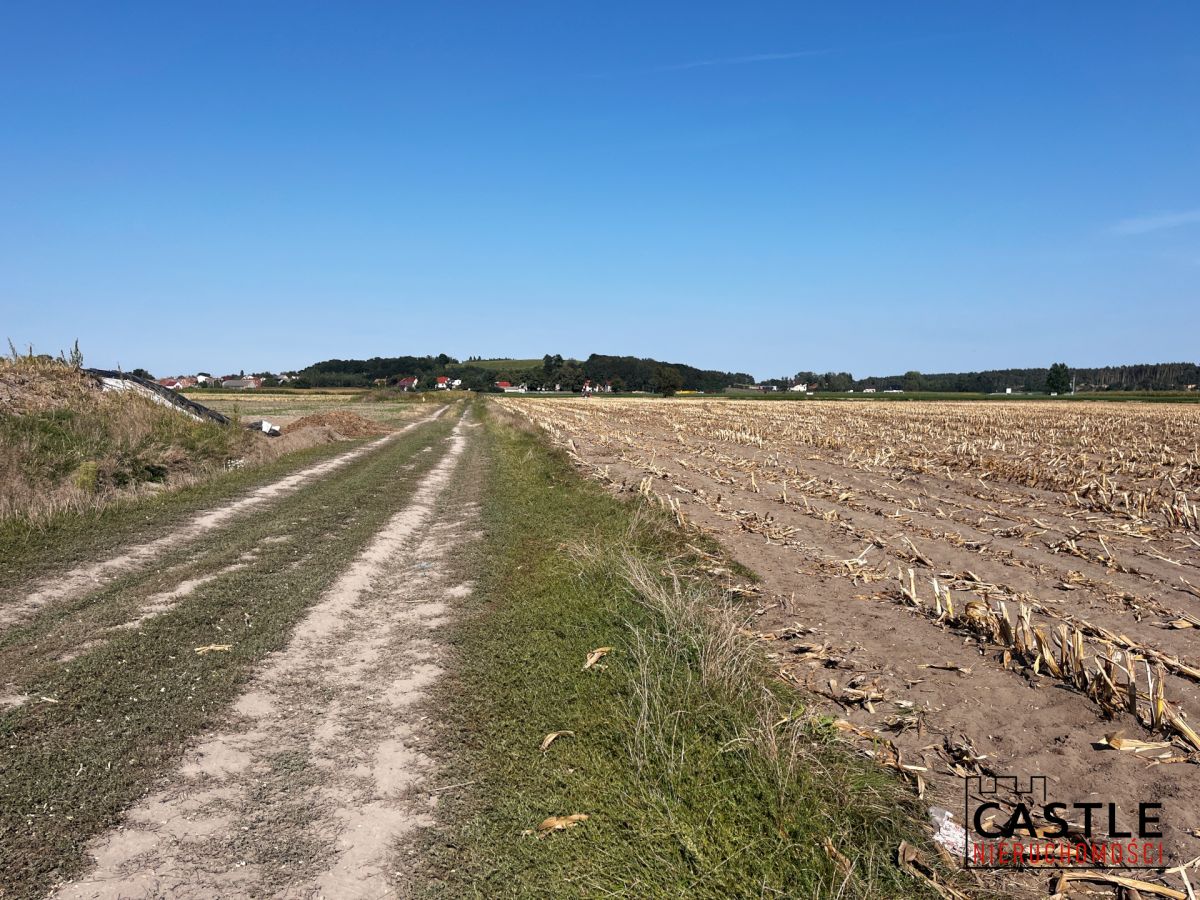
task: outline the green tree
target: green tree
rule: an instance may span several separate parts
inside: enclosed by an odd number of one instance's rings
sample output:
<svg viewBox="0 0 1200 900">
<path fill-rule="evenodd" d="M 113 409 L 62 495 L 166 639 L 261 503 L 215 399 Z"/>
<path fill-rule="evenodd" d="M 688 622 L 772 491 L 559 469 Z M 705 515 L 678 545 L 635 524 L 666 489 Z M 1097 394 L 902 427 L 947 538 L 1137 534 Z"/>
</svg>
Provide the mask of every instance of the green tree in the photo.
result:
<svg viewBox="0 0 1200 900">
<path fill-rule="evenodd" d="M 1065 394 L 1070 391 L 1071 383 L 1071 373 L 1066 363 L 1055 363 L 1050 366 L 1046 382 L 1046 388 L 1049 393 Z"/>
<path fill-rule="evenodd" d="M 676 368 L 668 366 L 660 366 L 656 371 L 654 377 L 654 390 L 665 397 L 672 396 L 683 387 L 683 379 L 681 374 Z"/>
<path fill-rule="evenodd" d="M 905 373 L 903 381 L 903 389 L 907 392 L 912 392 L 921 391 L 923 379 L 920 372 L 915 370 L 911 370 Z"/>
</svg>

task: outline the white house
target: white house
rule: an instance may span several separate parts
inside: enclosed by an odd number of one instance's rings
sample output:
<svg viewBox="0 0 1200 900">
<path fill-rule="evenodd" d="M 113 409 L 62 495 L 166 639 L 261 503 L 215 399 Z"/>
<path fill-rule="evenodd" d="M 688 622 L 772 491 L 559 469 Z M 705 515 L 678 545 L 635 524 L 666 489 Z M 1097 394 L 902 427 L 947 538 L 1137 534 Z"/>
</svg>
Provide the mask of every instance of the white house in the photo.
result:
<svg viewBox="0 0 1200 900">
<path fill-rule="evenodd" d="M 808 393 L 808 385 L 804 383 L 799 383 L 791 386 L 789 390 L 793 392 L 801 392 Z"/>
</svg>

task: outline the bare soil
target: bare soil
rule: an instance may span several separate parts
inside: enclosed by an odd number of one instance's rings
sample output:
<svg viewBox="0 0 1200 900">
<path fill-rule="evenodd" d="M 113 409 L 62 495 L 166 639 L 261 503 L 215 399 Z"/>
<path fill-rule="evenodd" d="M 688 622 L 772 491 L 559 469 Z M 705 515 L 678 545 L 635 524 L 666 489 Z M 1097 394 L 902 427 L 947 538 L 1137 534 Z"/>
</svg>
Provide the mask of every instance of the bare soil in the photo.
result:
<svg viewBox="0 0 1200 900">
<path fill-rule="evenodd" d="M 346 437 L 361 437 L 379 435 L 387 430 L 379 422 L 373 421 L 355 413 L 342 410 L 319 412 L 304 416 L 288 424 L 283 431 L 287 434 L 309 427 L 327 427 Z"/>
<path fill-rule="evenodd" d="M 422 482 L 408 505 L 394 516 L 299 625 L 287 647 L 254 677 L 224 726 L 187 752 L 177 773 L 129 812 L 124 823 L 93 844 L 94 870 L 55 892 L 62 898 L 210 897 L 382 897 L 408 894 L 406 842 L 429 823 L 441 789 L 433 786 L 432 726 L 420 709 L 428 687 L 441 673 L 442 651 L 437 630 L 453 601 L 471 589 L 452 574 L 451 555 L 472 530 L 476 510 L 472 502 L 441 503 L 468 440 L 467 423 L 459 421 L 447 453 Z"/>
<path fill-rule="evenodd" d="M 1178 622 L 1200 614 L 1200 545 L 1189 534 L 1155 526 L 1131 534 L 1125 523 L 1068 507 L 1061 494 L 994 477 L 986 482 L 952 468 L 917 473 L 886 465 L 865 465 L 851 453 L 809 446 L 800 451 L 773 446 L 767 433 L 761 449 L 731 433 L 694 431 L 676 422 L 596 402 L 581 413 L 546 413 L 531 402 L 506 403 L 543 422 L 588 474 L 608 483 L 615 491 L 671 498 L 683 520 L 716 538 L 736 560 L 762 577 L 748 598 L 747 627 L 761 635 L 783 678 L 807 689 L 829 713 L 849 724 L 846 735 L 883 760 L 892 756 L 878 741 L 890 741 L 905 765 L 920 767 L 925 799 L 963 816 L 965 777 L 980 774 L 1046 775 L 1056 799 L 1071 802 L 1103 801 L 1134 812 L 1141 801 L 1161 802 L 1167 859 L 1177 866 L 1200 856 L 1200 756 L 1178 740 L 1169 750 L 1148 754 L 1122 753 L 1103 745 L 1106 733 L 1149 741 L 1163 740 L 1126 713 L 1110 715 L 1077 689 L 1005 659 L 999 649 L 934 620 L 902 599 L 896 574 L 913 569 L 918 593 L 932 602 L 931 578 L 953 589 L 958 603 L 973 597 L 1037 598 L 1051 627 L 1064 621 L 1089 623 L 1196 667 L 1196 629 Z M 1167 678 L 1167 698 L 1200 724 L 1200 683 L 1174 671 Z M 774 475 L 751 477 L 749 462 L 768 458 Z M 1022 885 L 1041 893 L 1045 880 Z M 867 693 L 866 704 L 848 687 Z"/>
</svg>

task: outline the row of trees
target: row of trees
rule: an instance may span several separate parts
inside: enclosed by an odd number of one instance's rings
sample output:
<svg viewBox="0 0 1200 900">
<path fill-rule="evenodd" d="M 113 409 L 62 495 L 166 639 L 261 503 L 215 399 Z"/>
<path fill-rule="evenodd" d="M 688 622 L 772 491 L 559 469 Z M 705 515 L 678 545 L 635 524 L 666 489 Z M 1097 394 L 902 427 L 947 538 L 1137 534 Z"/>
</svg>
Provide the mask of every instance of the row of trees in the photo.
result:
<svg viewBox="0 0 1200 900">
<path fill-rule="evenodd" d="M 301 371 L 295 384 L 301 387 L 335 387 L 368 386 L 379 379 L 417 376 L 425 386 L 441 375 L 462 380 L 464 388 L 483 391 L 494 390 L 496 380 L 527 384 L 534 390 L 580 391 L 586 382 L 599 386 L 610 384 L 614 391 L 648 391 L 673 393 L 681 389 L 717 392 L 733 384 L 753 381 L 749 374 L 699 369 L 688 365 L 664 363 L 654 359 L 594 354 L 582 361 L 549 354 L 543 357 L 541 366 L 530 367 L 514 362 L 512 366 L 493 362 L 487 367 L 479 366 L 474 358 L 463 363 L 445 354 L 434 356 L 377 357 L 366 360 L 331 359 L 316 363 Z"/>
<path fill-rule="evenodd" d="M 928 374 L 913 370 L 900 375 L 876 376 L 857 379 L 847 372 L 821 374 L 803 371 L 790 378 L 774 379 L 766 383 L 785 389 L 796 383 L 808 384 L 811 389 L 823 391 L 860 391 L 864 389 L 945 392 L 1003 393 L 1008 390 L 1017 392 L 1066 394 L 1074 388 L 1078 391 L 1135 390 L 1183 390 L 1200 382 L 1200 366 L 1194 363 L 1165 363 L 1093 368 L 1071 368 L 1060 362 L 1045 368 L 990 370 L 977 372 Z"/>
</svg>

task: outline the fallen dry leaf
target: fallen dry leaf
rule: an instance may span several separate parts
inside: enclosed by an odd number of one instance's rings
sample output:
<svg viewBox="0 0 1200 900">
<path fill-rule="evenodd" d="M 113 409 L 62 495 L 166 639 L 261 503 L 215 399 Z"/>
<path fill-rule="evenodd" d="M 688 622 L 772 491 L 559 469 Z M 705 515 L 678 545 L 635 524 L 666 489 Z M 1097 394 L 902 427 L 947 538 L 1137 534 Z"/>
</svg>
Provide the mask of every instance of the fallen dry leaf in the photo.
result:
<svg viewBox="0 0 1200 900">
<path fill-rule="evenodd" d="M 828 836 L 823 838 L 823 846 L 826 853 L 834 862 L 844 875 L 850 876 L 852 868 L 852 863 L 846 856 L 839 851 Z"/>
<path fill-rule="evenodd" d="M 212 644 L 195 648 L 195 652 L 199 655 L 204 655 L 210 652 L 219 651 L 229 651 L 233 645 L 227 644 Z"/>
<path fill-rule="evenodd" d="M 959 672 L 969 676 L 972 672 L 972 668 L 961 666 L 950 662 L 943 664 L 922 664 L 917 666 L 917 668 L 926 669 L 931 669 L 954 672 Z"/>
<path fill-rule="evenodd" d="M 1103 742 L 1114 749 L 1120 751 L 1128 751 L 1136 754 L 1150 751 L 1167 749 L 1172 746 L 1170 741 L 1160 741 L 1150 742 L 1124 737 L 1122 731 L 1118 731 L 1105 736 Z"/>
<path fill-rule="evenodd" d="M 567 830 L 590 818 L 587 814 L 578 813 L 566 816 L 550 816 L 538 825 L 537 829 L 539 838 L 543 838 L 556 831 Z"/>
<path fill-rule="evenodd" d="M 597 662 L 611 651 L 612 647 L 601 647 L 593 650 L 589 653 L 582 670 L 586 670 L 594 666 Z"/>
<path fill-rule="evenodd" d="M 574 732 L 569 730 L 557 731 L 549 733 L 545 736 L 540 745 L 541 751 L 545 752 L 556 739 L 562 736 L 574 736 Z"/>
</svg>

